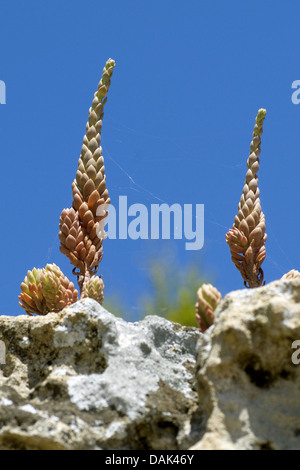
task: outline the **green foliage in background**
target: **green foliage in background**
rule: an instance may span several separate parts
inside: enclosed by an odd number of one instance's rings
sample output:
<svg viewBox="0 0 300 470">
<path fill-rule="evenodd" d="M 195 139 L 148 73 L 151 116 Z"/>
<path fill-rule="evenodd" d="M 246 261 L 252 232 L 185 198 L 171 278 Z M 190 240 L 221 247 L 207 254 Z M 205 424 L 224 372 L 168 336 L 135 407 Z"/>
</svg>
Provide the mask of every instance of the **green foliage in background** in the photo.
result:
<svg viewBox="0 0 300 470">
<path fill-rule="evenodd" d="M 115 292 L 105 296 L 103 306 L 109 311 L 115 315 L 129 321 L 138 321 L 148 315 L 154 315 L 161 316 L 171 321 L 187 326 L 199 327 L 196 320 L 195 313 L 195 305 L 197 301 L 197 290 L 205 283 L 209 283 L 214 276 L 210 274 L 203 275 L 202 272 L 208 272 L 207 267 L 205 267 L 199 254 L 193 256 L 193 260 L 188 264 L 184 265 L 179 260 L 177 251 L 173 245 L 167 245 L 163 250 L 155 248 L 151 253 L 148 252 L 137 268 L 147 272 L 148 282 L 148 288 L 146 292 L 141 292 L 137 304 L 137 310 L 140 314 L 139 318 L 132 319 L 129 313 L 129 309 L 120 292 Z"/>
<path fill-rule="evenodd" d="M 122 305 L 121 300 L 115 295 L 112 295 L 105 297 L 103 303 L 103 307 L 108 311 L 118 317 L 120 317 L 124 318 L 124 312 L 122 312 L 122 308 L 124 308 L 124 305 Z"/>
<path fill-rule="evenodd" d="M 198 326 L 195 319 L 195 311 L 196 293 L 198 289 L 204 282 L 209 282 L 199 273 L 199 269 L 194 265 L 189 265 L 185 267 L 179 266 L 175 259 L 168 259 L 160 258 L 149 263 L 149 278 L 151 286 L 152 295 L 144 295 L 141 300 L 142 310 L 146 315 L 157 315 L 162 316 L 171 321 L 187 326 Z"/>
</svg>

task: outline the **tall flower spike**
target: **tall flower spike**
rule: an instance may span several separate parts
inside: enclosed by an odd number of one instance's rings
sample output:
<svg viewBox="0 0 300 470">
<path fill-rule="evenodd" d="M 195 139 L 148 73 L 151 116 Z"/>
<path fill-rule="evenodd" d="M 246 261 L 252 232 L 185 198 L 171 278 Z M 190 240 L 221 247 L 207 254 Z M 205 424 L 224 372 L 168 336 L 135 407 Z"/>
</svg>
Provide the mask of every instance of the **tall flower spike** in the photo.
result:
<svg viewBox="0 0 300 470">
<path fill-rule="evenodd" d="M 106 63 L 89 112 L 89 117 L 86 126 L 86 133 L 84 137 L 75 180 L 72 185 L 73 199 L 73 207 L 62 211 L 59 227 L 60 227 L 59 237 L 61 244 L 60 251 L 67 256 L 75 267 L 73 271 L 78 277 L 78 283 L 82 294 L 86 283 L 96 272 L 103 255 L 102 250 L 102 243 L 105 236 L 102 228 L 104 220 L 108 213 L 106 209 L 110 202 L 106 185 L 104 161 L 102 154 L 101 139 L 102 120 L 104 115 L 104 106 L 106 102 L 115 63 L 111 58 Z"/>
<path fill-rule="evenodd" d="M 241 198 L 238 207 L 238 214 L 235 218 L 234 226 L 226 235 L 226 241 L 230 248 L 232 260 L 244 279 L 244 286 L 252 288 L 257 287 L 262 285 L 264 276 L 261 266 L 266 256 L 265 244 L 267 237 L 265 231 L 265 218 L 261 208 L 259 196 L 258 179 L 257 174 L 259 167 L 259 159 L 261 142 L 261 138 L 263 131 L 263 124 L 266 114 L 266 109 L 260 109 L 257 115 L 253 135 L 253 139 L 250 145 L 250 154 L 247 163 L 248 170 L 246 174 L 246 179 Z"/>
<path fill-rule="evenodd" d="M 213 285 L 209 284 L 204 284 L 197 290 L 197 302 L 195 306 L 196 314 L 196 320 L 202 333 L 213 324 L 214 320 L 214 312 L 217 306 L 220 302 L 222 298 L 221 294 Z"/>
</svg>

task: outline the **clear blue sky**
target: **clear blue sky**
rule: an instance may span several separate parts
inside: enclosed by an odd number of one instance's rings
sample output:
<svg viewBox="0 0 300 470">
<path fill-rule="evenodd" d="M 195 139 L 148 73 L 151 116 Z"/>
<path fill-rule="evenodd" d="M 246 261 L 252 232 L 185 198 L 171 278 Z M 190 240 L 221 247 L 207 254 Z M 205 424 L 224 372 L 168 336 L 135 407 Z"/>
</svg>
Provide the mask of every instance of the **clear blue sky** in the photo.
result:
<svg viewBox="0 0 300 470">
<path fill-rule="evenodd" d="M 55 262 L 70 279 L 72 264 L 59 250 L 58 225 L 61 210 L 71 204 L 71 185 L 75 175 L 90 104 L 106 61 L 110 57 L 117 61 L 103 121 L 102 142 L 109 192 L 113 203 L 117 204 L 120 195 L 127 195 L 129 204 L 140 203 L 148 207 L 159 202 L 205 204 L 205 245 L 199 252 L 185 250 L 183 239 L 174 242 L 179 264 L 183 267 L 194 262 L 209 275 L 223 295 L 232 290 L 243 288 L 242 278 L 230 260 L 229 249 L 225 242 L 225 233 L 232 225 L 244 182 L 247 158 L 257 109 L 267 108 L 262 145 L 259 185 L 267 227 L 267 257 L 263 265 L 266 282 L 274 281 L 293 268 L 299 269 L 299 241 L 300 106 L 292 103 L 292 82 L 299 79 L 300 5 L 298 1 L 281 1 L 161 0 L 59 1 L 3 1 L 0 7 L 0 79 L 6 83 L 6 104 L 0 106 L 1 198 L 1 285 L 0 314 L 13 315 L 24 314 L 16 299 L 27 270 Z M 148 260 L 168 252 L 170 242 L 163 240 L 104 240 L 104 257 L 99 270 L 103 276 L 108 298 L 118 294 L 133 320 L 142 314 L 138 307 L 140 294 L 149 289 Z"/>
</svg>

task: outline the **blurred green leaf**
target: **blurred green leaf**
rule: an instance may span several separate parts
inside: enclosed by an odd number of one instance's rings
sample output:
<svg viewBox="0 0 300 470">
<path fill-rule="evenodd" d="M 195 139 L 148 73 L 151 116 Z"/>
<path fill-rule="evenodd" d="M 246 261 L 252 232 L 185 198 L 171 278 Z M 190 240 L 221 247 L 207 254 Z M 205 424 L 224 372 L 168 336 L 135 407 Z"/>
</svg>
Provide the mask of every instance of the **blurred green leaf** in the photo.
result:
<svg viewBox="0 0 300 470">
<path fill-rule="evenodd" d="M 199 287 L 204 283 L 209 281 L 199 272 L 198 266 L 192 265 L 182 268 L 174 258 L 170 259 L 160 258 L 150 262 L 149 271 L 149 278 L 153 294 L 151 295 L 143 295 L 141 299 L 142 309 L 146 315 L 157 315 L 162 316 L 171 321 L 179 323 L 186 326 L 192 326 L 197 327 L 195 316 L 195 311 L 196 293 Z"/>
</svg>

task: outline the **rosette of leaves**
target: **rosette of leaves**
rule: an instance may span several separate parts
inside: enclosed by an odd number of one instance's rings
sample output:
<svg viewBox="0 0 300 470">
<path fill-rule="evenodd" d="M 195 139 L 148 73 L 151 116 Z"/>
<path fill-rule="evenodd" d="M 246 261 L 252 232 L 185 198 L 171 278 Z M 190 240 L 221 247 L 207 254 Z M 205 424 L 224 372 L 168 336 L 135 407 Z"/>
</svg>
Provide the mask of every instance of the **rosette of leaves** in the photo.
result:
<svg viewBox="0 0 300 470">
<path fill-rule="evenodd" d="M 300 280 L 300 272 L 297 270 L 293 269 L 291 270 L 287 273 L 283 275 L 281 279 L 292 279 L 299 278 Z"/>
<path fill-rule="evenodd" d="M 19 295 L 20 305 L 25 310 L 28 315 L 34 314 L 45 315 L 50 312 L 59 312 L 64 308 L 78 300 L 78 291 L 74 288 L 74 284 L 65 276 L 57 265 L 53 264 L 47 264 L 46 268 L 41 269 L 33 268 L 33 270 L 27 272 L 27 275 L 21 285 L 21 294 Z"/>
<path fill-rule="evenodd" d="M 196 321 L 202 333 L 213 324 L 214 320 L 214 312 L 217 306 L 220 302 L 222 298 L 221 293 L 211 284 L 204 284 L 197 290 L 197 302 L 195 306 L 196 314 Z"/>
<path fill-rule="evenodd" d="M 84 287 L 84 289 L 81 295 L 81 298 L 85 298 L 88 297 L 93 299 L 102 304 L 104 297 L 103 293 L 104 289 L 104 284 L 102 278 L 98 276 L 92 276 L 87 282 Z"/>
<path fill-rule="evenodd" d="M 69 258 L 74 267 L 73 272 L 77 276 L 80 293 L 86 292 L 85 287 L 92 276 L 96 274 L 98 267 L 103 255 L 102 250 L 102 243 L 105 237 L 104 228 L 104 220 L 108 214 L 107 210 L 110 200 L 106 186 L 106 181 L 104 161 L 100 144 L 101 140 L 102 121 L 104 114 L 104 106 L 106 102 L 115 63 L 112 59 L 108 59 L 103 70 L 103 73 L 89 111 L 89 116 L 84 137 L 75 180 L 72 185 L 73 203 L 71 208 L 63 210 L 60 217 L 59 227 L 60 251 Z M 101 283 L 97 281 L 98 290 Z"/>
<path fill-rule="evenodd" d="M 259 159 L 261 142 L 261 138 L 263 131 L 263 124 L 266 114 L 266 109 L 260 109 L 258 112 L 253 133 L 253 139 L 250 145 L 250 154 L 247 163 L 248 169 L 242 194 L 238 207 L 238 213 L 235 219 L 233 227 L 226 235 L 226 241 L 230 248 L 232 260 L 242 276 L 246 287 L 254 288 L 262 285 L 264 277 L 263 271 L 261 267 L 266 255 L 265 243 L 267 238 L 265 231 L 265 219 L 260 203 L 257 173 L 259 169 Z"/>
</svg>

